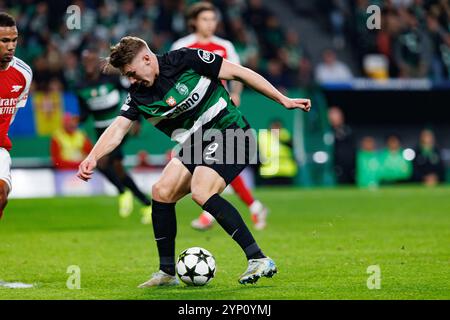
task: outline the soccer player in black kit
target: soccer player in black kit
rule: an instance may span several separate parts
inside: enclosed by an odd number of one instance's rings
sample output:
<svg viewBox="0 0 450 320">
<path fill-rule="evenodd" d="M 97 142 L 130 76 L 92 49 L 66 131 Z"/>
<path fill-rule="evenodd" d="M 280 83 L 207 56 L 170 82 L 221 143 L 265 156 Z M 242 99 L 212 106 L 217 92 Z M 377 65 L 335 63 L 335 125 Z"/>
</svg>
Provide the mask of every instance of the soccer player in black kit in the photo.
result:
<svg viewBox="0 0 450 320">
<path fill-rule="evenodd" d="M 175 203 L 189 193 L 197 204 L 214 216 L 220 225 L 242 249 L 248 261 L 248 269 L 238 278 L 241 284 L 254 283 L 261 277 L 270 277 L 277 272 L 275 262 L 263 253 L 237 210 L 219 194 L 251 161 L 253 156 L 251 148 L 255 143 L 251 135 L 244 135 L 251 128 L 238 108 L 234 106 L 229 95 L 220 80 L 238 80 L 277 102 L 288 109 L 310 110 L 311 104 L 310 99 L 292 98 L 286 97 L 261 76 L 247 68 L 230 62 L 216 54 L 204 50 L 183 48 L 160 55 L 155 55 L 144 40 L 134 37 L 125 37 L 111 49 L 109 63 L 129 79 L 132 84 L 126 103 L 122 106 L 121 113 L 100 138 L 86 159 L 80 164 L 78 177 L 86 181 L 91 178 L 99 158 L 112 151 L 118 145 L 139 116 L 143 116 L 157 128 L 179 143 L 180 151 L 165 167 L 159 179 L 152 187 L 153 228 L 160 261 L 159 271 L 153 274 L 149 280 L 139 286 L 143 288 L 179 284 L 175 271 L 175 241 L 177 230 L 176 226 Z M 230 162 L 227 156 L 231 152 L 234 156 Z M 215 132 L 212 142 L 209 132 Z M 200 159 L 195 156 L 200 149 Z M 199 130 L 206 133 L 198 135 Z"/>
</svg>

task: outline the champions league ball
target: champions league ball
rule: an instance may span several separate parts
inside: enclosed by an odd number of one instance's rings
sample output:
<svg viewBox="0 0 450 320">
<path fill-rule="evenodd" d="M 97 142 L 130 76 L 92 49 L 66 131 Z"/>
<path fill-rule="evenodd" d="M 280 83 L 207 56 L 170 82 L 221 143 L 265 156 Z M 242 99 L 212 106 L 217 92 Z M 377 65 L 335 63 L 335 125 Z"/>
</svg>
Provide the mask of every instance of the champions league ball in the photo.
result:
<svg viewBox="0 0 450 320">
<path fill-rule="evenodd" d="M 216 268 L 215 260 L 211 253 L 205 249 L 198 247 L 193 247 L 185 250 L 179 255 L 176 267 L 176 272 L 179 277 L 185 284 L 193 286 L 202 286 L 211 281 L 215 274 Z"/>
</svg>

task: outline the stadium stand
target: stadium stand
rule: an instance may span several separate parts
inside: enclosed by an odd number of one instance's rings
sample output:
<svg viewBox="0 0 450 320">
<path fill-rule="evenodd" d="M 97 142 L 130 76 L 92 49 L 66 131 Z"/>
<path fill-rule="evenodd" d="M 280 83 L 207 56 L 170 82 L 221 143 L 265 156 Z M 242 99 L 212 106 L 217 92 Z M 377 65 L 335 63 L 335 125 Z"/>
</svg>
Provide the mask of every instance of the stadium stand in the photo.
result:
<svg viewBox="0 0 450 320">
<path fill-rule="evenodd" d="M 331 131 L 327 120 L 327 105 L 340 105 L 347 114 L 358 141 L 370 134 L 383 146 L 384 133 L 376 124 L 386 121 L 378 116 L 373 105 L 366 105 L 363 112 L 358 94 L 353 92 L 357 86 L 368 86 L 371 91 L 373 83 L 360 78 L 389 79 L 384 88 L 390 90 L 392 86 L 420 87 L 420 94 L 428 94 L 428 89 L 450 80 L 450 6 L 448 1 L 426 0 L 409 1 L 329 0 L 280 1 L 258 0 L 217 0 L 212 2 L 220 9 L 220 20 L 218 35 L 232 41 L 244 65 L 261 73 L 283 91 L 293 91 L 315 97 L 318 119 L 303 120 L 298 116 L 286 126 L 293 131 L 296 157 L 307 168 L 310 164 L 318 176 L 314 178 L 300 169 L 298 181 L 304 184 L 329 184 L 333 180 L 328 172 L 333 166 L 329 165 L 324 174 L 320 163 L 315 163 L 313 155 L 323 151 L 332 154 L 333 142 L 328 140 Z M 34 73 L 31 106 L 22 111 L 10 133 L 17 144 L 12 156 L 18 157 L 15 166 L 49 166 L 49 157 L 40 146 L 48 145 L 49 137 L 64 111 L 76 112 L 77 104 L 72 93 L 74 84 L 81 75 L 80 56 L 82 51 L 95 43 L 104 57 L 108 55 L 110 45 L 126 35 L 136 35 L 146 40 L 156 53 L 166 52 L 174 40 L 187 34 L 184 13 L 191 0 L 159 0 L 47 1 L 29 0 L 17 1 L 7 0 L 0 3 L 0 10 L 6 10 L 16 17 L 20 36 L 16 55 L 32 66 Z M 337 58 L 354 77 L 347 89 L 352 91 L 351 99 L 340 99 L 348 92 L 317 86 L 313 73 L 320 64 L 325 50 L 335 53 Z M 399 123 L 405 125 L 402 134 L 404 145 L 413 148 L 421 129 L 429 125 L 434 126 L 437 140 L 442 148 L 443 162 L 450 163 L 450 146 L 448 125 L 438 125 L 441 117 L 438 111 L 430 110 L 430 116 L 422 121 L 406 118 Z M 368 14 L 366 8 L 371 5 L 380 6 L 382 29 L 370 31 L 366 25 Z M 79 6 L 81 13 L 81 30 L 68 30 L 66 8 L 71 5 Z M 171 143 L 146 148 L 155 163 L 167 161 L 165 155 Z M 251 108 L 246 108 L 256 128 L 263 128 L 268 124 Z M 142 140 L 138 138 L 129 142 L 126 149 L 128 155 L 142 151 Z M 152 128 L 144 128 L 142 135 L 160 137 Z M 243 99 L 253 103 L 260 100 L 247 91 Z M 302 132 L 308 132 L 308 141 L 296 141 Z M 127 158 L 129 165 L 137 163 L 136 156 Z M 391 122 L 387 129 L 399 128 L 399 124 Z M 401 115 L 408 112 L 395 102 Z M 418 105 L 411 107 L 414 113 L 422 107 Z M 428 96 L 414 100 L 430 101 Z M 414 81 L 397 83 L 396 79 Z"/>
</svg>

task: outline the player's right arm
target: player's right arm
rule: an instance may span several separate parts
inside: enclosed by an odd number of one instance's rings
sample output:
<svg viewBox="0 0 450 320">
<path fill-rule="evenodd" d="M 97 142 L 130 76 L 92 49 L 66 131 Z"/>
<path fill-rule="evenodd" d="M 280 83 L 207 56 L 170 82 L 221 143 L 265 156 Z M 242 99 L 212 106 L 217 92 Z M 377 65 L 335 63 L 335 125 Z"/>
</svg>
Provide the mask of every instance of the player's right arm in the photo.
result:
<svg viewBox="0 0 450 320">
<path fill-rule="evenodd" d="M 114 121 L 105 131 L 101 136 L 89 154 L 84 161 L 80 164 L 78 173 L 77 174 L 78 178 L 87 181 L 92 178 L 92 175 L 99 159 L 113 151 L 121 142 L 129 130 L 133 122 L 133 121 L 127 118 L 122 116 L 118 116 Z"/>
</svg>

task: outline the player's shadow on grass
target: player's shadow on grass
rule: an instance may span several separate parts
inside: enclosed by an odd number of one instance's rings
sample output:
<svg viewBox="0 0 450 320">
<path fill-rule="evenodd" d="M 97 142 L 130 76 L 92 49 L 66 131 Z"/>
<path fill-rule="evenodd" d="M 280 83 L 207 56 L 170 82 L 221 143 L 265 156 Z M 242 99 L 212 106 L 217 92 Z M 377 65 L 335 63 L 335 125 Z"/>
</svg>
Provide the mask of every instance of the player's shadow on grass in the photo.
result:
<svg viewBox="0 0 450 320">
<path fill-rule="evenodd" d="M 237 285 L 232 287 L 226 288 L 218 288 L 214 286 L 197 286 L 199 287 L 191 286 L 184 286 L 182 285 L 174 287 L 159 287 L 144 289 L 140 289 L 143 290 L 143 298 L 147 298 L 158 299 L 158 297 L 163 300 L 168 299 L 181 299 L 185 298 L 184 295 L 190 295 L 187 297 L 191 300 L 196 300 L 195 294 L 196 296 L 198 293 L 198 299 L 205 299 L 205 294 L 224 294 L 231 293 L 235 294 L 240 292 L 243 290 L 268 290 L 276 288 L 276 286 L 270 285 Z M 167 295 L 162 296 L 165 292 Z M 166 297 L 170 295 L 170 298 Z"/>
</svg>

